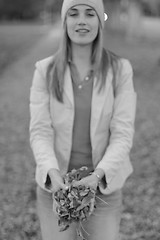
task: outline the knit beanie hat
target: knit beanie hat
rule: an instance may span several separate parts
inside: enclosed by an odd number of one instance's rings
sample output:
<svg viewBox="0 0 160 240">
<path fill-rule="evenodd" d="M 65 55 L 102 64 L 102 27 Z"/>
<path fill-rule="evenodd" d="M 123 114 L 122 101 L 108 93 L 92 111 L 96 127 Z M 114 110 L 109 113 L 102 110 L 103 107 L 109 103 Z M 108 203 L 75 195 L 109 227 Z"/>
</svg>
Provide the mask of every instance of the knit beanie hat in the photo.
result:
<svg viewBox="0 0 160 240">
<path fill-rule="evenodd" d="M 96 12 L 98 16 L 102 26 L 103 29 L 104 25 L 104 9 L 103 0 L 64 0 L 63 3 L 61 12 L 62 24 L 64 24 L 66 14 L 68 10 L 74 6 L 82 4 L 87 5 L 93 8 Z"/>
</svg>

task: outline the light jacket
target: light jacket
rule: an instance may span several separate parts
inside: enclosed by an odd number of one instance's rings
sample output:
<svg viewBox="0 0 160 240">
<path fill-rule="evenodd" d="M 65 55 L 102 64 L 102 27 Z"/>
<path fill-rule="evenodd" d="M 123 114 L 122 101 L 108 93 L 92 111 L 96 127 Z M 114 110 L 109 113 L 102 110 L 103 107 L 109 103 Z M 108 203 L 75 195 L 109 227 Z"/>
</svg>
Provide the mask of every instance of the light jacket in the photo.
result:
<svg viewBox="0 0 160 240">
<path fill-rule="evenodd" d="M 132 146 L 134 131 L 134 125 L 136 106 L 136 94 L 134 90 L 132 78 L 133 74 L 132 68 L 130 62 L 125 59 L 121 59 L 118 70 L 116 82 L 116 94 L 114 94 L 114 88 L 112 83 L 113 77 L 111 69 L 109 70 L 104 88 L 99 94 L 96 82 L 98 79 L 94 78 L 91 108 L 91 113 L 90 134 L 92 150 L 92 159 L 94 168 L 99 168 L 104 169 L 107 185 L 100 184 L 100 191 L 104 194 L 108 194 L 123 187 L 126 178 L 132 173 L 133 169 L 129 158 L 129 154 Z M 47 91 L 46 76 L 47 69 L 52 57 L 36 62 L 36 69 L 34 74 L 30 97 L 30 112 L 31 116 L 30 125 L 30 139 L 31 147 L 33 151 L 36 163 L 36 181 L 42 188 L 48 191 L 45 187 L 46 178 L 49 169 L 54 168 L 59 169 L 62 175 L 66 173 L 70 159 L 72 144 L 72 133 L 74 118 L 74 101 L 71 76 L 69 66 L 67 66 L 64 79 L 64 91 L 63 95 L 64 103 L 61 103 Z"/>
</svg>

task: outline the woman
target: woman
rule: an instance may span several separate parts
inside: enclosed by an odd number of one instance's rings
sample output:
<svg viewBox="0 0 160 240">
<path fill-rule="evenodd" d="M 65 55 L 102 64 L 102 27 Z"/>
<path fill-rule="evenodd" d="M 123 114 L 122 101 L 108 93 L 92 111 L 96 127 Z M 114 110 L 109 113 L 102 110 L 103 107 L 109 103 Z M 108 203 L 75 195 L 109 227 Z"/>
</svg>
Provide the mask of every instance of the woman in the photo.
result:
<svg viewBox="0 0 160 240">
<path fill-rule="evenodd" d="M 36 180 L 38 184 L 37 192 L 38 206 L 38 210 L 40 221 L 43 240 L 76 240 L 76 224 L 72 224 L 69 229 L 64 232 L 60 232 L 57 223 L 57 219 L 52 210 L 52 194 L 60 189 L 68 189 L 64 183 L 62 176 L 72 169 L 80 167 L 84 165 L 88 167 L 88 171 L 80 181 L 75 182 L 75 186 L 80 184 L 97 189 L 97 206 L 90 218 L 83 225 L 83 234 L 89 240 L 118 240 L 121 212 L 121 204 L 122 200 L 121 191 L 125 181 L 132 171 L 132 167 L 129 158 L 129 153 L 132 146 L 136 103 L 136 95 L 134 91 L 132 79 L 132 68 L 128 60 L 118 57 L 112 53 L 103 49 L 104 8 L 102 0 L 64 0 L 61 13 L 63 28 L 63 36 L 60 44 L 59 49 L 55 55 L 41 61 L 37 62 L 31 90 L 30 103 L 31 116 L 30 129 L 30 140 L 36 162 Z"/>
</svg>

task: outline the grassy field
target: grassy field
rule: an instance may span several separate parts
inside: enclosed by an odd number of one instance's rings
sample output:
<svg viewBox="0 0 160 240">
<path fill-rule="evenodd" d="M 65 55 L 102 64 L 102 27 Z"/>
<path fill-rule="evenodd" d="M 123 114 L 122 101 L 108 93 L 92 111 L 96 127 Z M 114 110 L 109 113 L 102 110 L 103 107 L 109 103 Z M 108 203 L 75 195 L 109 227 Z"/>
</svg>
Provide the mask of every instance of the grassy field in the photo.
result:
<svg viewBox="0 0 160 240">
<path fill-rule="evenodd" d="M 160 240 L 160 226 L 159 222 L 160 212 L 160 205 L 159 201 L 160 197 L 160 149 L 160 110 L 159 106 L 160 100 L 160 41 L 153 38 L 149 40 L 145 38 L 139 39 L 135 39 L 131 42 L 126 41 L 123 34 L 119 34 L 115 33 L 109 34 L 106 32 L 105 40 L 107 45 L 112 50 L 116 51 L 116 53 L 129 59 L 132 64 L 134 72 L 134 83 L 137 94 L 137 113 L 135 125 L 136 132 L 135 133 L 134 143 L 131 155 L 132 162 L 135 170 L 133 175 L 129 179 L 124 190 L 124 211 L 121 224 L 123 235 L 122 240 Z"/>
<path fill-rule="evenodd" d="M 21 59 L 33 49 L 35 48 L 37 43 L 48 33 L 48 28 L 37 24 L 16 24 L 0 24 L 0 92 L 0 133 L 0 193 L 1 191 L 0 198 L 1 205 L 0 216 L 0 240 L 9 240 L 13 239 L 17 240 L 28 239 L 34 239 L 35 235 L 37 238 L 37 230 L 39 226 L 36 220 L 35 195 L 34 190 L 35 183 L 33 177 L 34 165 L 32 155 L 30 151 L 28 139 L 28 120 L 29 114 L 28 109 L 24 110 L 20 109 L 29 104 L 26 100 L 28 100 L 28 89 L 22 86 L 24 93 L 18 99 L 20 92 L 20 85 L 18 81 L 18 87 L 15 93 L 12 88 L 16 82 L 6 90 L 3 89 L 7 81 L 3 76 L 10 68 L 17 60 Z M 26 95 L 26 99 L 22 98 Z M 12 76 L 9 77 L 13 80 Z M 9 81 L 12 85 L 12 81 Z M 26 111 L 23 114 L 22 111 Z"/>
<path fill-rule="evenodd" d="M 44 35 L 47 30 L 47 28 L 43 27 L 39 24 L 20 24 L 18 25 L 13 23 L 9 25 L 5 24 L 0 24 L 0 74 L 5 70 L 7 66 L 9 66 L 12 62 L 16 60 L 20 57 L 27 53 L 27 52 L 30 48 L 32 46 Z"/>
<path fill-rule="evenodd" d="M 131 61 L 134 71 L 134 79 L 135 89 L 137 93 L 137 113 L 135 125 L 136 129 L 133 148 L 131 154 L 132 162 L 135 170 L 133 175 L 129 179 L 126 184 L 124 190 L 124 206 L 121 225 L 122 240 L 160 240 L 160 226 L 159 222 L 160 212 L 160 160 L 160 110 L 159 106 L 160 100 L 160 45 L 159 41 L 149 41 L 145 38 L 129 42 L 125 39 L 123 34 L 110 31 L 106 31 L 104 40 L 106 47 L 120 55 L 126 57 Z M 27 90 L 24 86 L 26 80 L 14 79 L 14 83 L 19 85 L 19 89 L 12 90 L 9 86 L 3 91 L 4 82 L 0 82 L 0 100 L 1 104 L 0 111 L 0 190 L 0 200 L 1 204 L 0 213 L 0 219 L 1 223 L 0 232 L 0 240 L 40 240 L 39 222 L 38 222 L 35 202 L 36 198 L 35 191 L 34 170 L 35 166 L 32 154 L 29 147 L 28 137 L 28 129 L 29 115 L 27 111 L 28 102 L 27 102 L 30 83 L 27 83 Z M 6 55 L 10 57 L 11 51 L 14 60 L 22 56 L 27 53 L 31 46 L 36 43 L 39 38 L 43 36 L 43 31 L 35 26 L 25 28 L 20 26 L 16 29 L 9 26 L 0 28 L 0 40 L 2 37 L 1 33 L 3 32 L 3 47 L 0 49 L 6 49 Z M 13 60 L 5 63 L 5 69 L 7 72 L 7 68 Z M 13 31 L 7 31 L 7 29 L 12 29 Z M 47 52 L 49 46 L 46 45 Z M 15 34 L 17 30 L 18 34 Z"/>
</svg>

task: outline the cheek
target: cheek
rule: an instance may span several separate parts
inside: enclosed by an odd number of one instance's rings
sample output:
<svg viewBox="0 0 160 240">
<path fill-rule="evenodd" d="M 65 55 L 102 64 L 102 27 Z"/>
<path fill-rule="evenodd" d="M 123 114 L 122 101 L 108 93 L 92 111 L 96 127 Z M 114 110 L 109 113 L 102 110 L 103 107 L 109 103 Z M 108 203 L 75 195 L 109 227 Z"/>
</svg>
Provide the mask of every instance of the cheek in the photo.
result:
<svg viewBox="0 0 160 240">
<path fill-rule="evenodd" d="M 97 36 L 99 28 L 99 25 L 97 24 L 96 23 L 93 27 L 94 30 L 93 33 L 95 37 Z"/>
<path fill-rule="evenodd" d="M 93 22 L 92 23 L 92 29 L 94 29 L 94 32 L 97 33 L 98 33 L 99 26 L 99 22 L 98 19 Z"/>
<path fill-rule="evenodd" d="M 95 33 L 97 37 L 98 31 L 99 28 L 98 27 L 98 24 L 96 28 L 95 29 Z"/>
<path fill-rule="evenodd" d="M 70 37 L 71 37 L 73 33 L 72 32 L 72 28 L 71 24 L 67 24 L 67 33 L 70 39 Z"/>
</svg>

